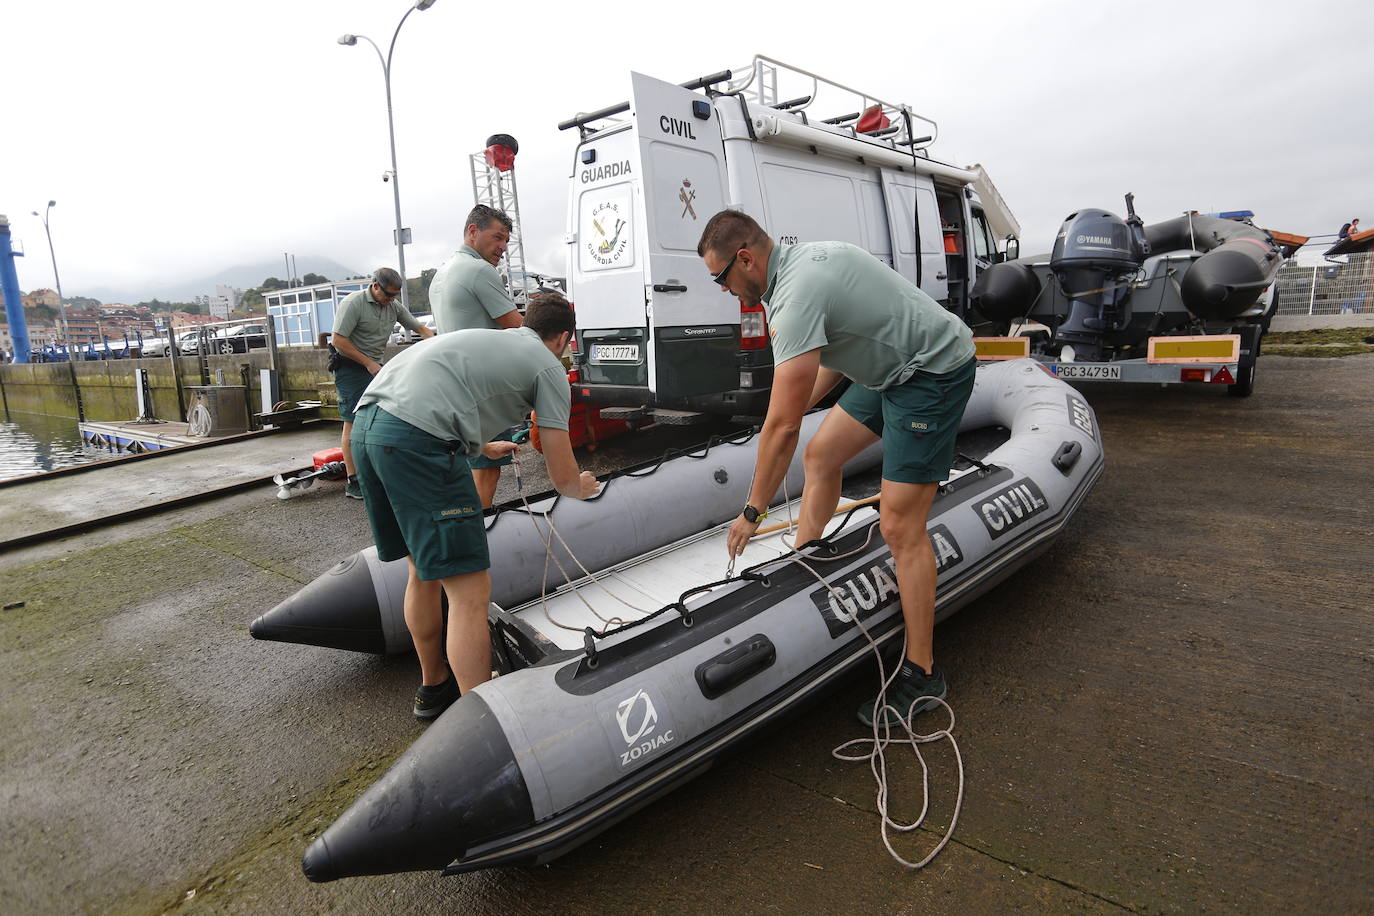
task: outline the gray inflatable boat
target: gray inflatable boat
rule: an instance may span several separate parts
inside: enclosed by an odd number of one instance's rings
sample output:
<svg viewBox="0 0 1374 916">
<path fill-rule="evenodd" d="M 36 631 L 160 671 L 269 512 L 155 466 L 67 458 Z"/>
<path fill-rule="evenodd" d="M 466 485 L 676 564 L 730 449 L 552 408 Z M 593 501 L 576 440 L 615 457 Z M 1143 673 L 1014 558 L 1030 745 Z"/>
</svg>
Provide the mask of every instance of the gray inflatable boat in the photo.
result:
<svg viewBox="0 0 1374 916">
<path fill-rule="evenodd" d="M 502 864 L 543 862 L 557 857 L 711 766 L 731 746 L 819 694 L 872 653 L 856 617 L 879 644 L 900 645 L 901 614 L 889 553 L 877 529 L 881 505 L 868 504 L 836 517 L 823 538 L 792 552 L 782 531 L 755 539 L 744 556 L 754 565 L 727 579 L 723 523 L 612 566 L 519 606 L 493 608 L 492 619 L 508 672 L 463 696 L 305 852 L 302 869 L 312 881 L 414 870 L 459 873 Z M 1103 471 L 1103 455 L 1094 413 L 1081 395 L 1029 359 L 981 366 L 961 431 L 961 462 L 937 495 L 928 527 L 939 567 L 937 620 L 966 604 L 1048 548 Z M 878 492 L 875 472 L 845 484 L 851 498 Z M 785 518 L 795 507 L 774 508 L 772 518 Z"/>
</svg>

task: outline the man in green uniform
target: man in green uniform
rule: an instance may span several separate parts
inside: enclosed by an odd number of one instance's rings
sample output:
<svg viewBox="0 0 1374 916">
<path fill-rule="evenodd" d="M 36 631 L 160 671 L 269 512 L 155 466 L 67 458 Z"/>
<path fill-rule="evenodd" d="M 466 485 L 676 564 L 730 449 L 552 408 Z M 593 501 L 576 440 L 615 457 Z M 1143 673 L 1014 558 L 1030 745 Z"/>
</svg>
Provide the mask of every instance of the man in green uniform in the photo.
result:
<svg viewBox="0 0 1374 916">
<path fill-rule="evenodd" d="M 774 352 L 775 372 L 748 504 L 729 530 L 728 547 L 732 557 L 741 554 L 773 499 L 792 459 L 803 414 L 845 377 L 854 382 L 820 426 L 804 453 L 805 482 L 796 544 L 819 538 L 838 504 L 844 463 L 877 440 L 883 443 L 880 530 L 893 556 L 906 629 L 905 660 L 887 694 L 887 703 L 905 713 L 929 708 L 948 691 L 943 674 L 934 665 L 932 648 L 937 569 L 925 526 L 938 485 L 950 472 L 960 420 L 973 387 L 976 364 L 971 332 L 960 320 L 890 268 L 856 246 L 836 241 L 778 246 L 750 216 L 728 209 L 710 218 L 697 249 L 715 282 L 747 303 L 764 302 Z M 873 724 L 874 701 L 859 709 L 861 722 Z"/>
<path fill-rule="evenodd" d="M 479 203 L 468 215 L 465 222 L 464 245 L 440 267 L 432 279 L 429 294 L 438 334 L 476 328 L 495 329 L 520 327 L 522 319 L 496 269 L 507 248 L 513 224 L 507 213 Z M 496 460 L 480 455 L 469 461 L 484 509 L 491 506 L 499 481 L 502 467 L 511 463 L 509 455 Z M 513 431 L 507 431 L 496 437 L 500 441 L 509 441 Z"/>
<path fill-rule="evenodd" d="M 347 477 L 345 496 L 356 499 L 364 499 L 357 479 L 350 441 L 355 408 L 360 396 L 380 370 L 383 352 L 396 322 L 424 337 L 432 337 L 434 332 L 420 323 L 399 301 L 402 279 L 396 270 L 381 268 L 374 272 L 371 285 L 344 298 L 336 310 L 331 343 L 339 356 L 330 361 L 338 393 L 340 418 L 344 421 L 341 442 Z"/>
<path fill-rule="evenodd" d="M 482 509 L 465 459 L 480 454 L 496 458 L 516 451 L 516 443 L 490 440 L 535 409 L 549 475 L 559 494 L 587 500 L 600 491 L 594 475 L 578 470 L 569 440 L 570 389 L 560 357 L 576 327 L 571 306 L 560 296 L 544 296 L 529 307 L 523 328 L 501 330 L 475 329 L 445 334 L 415 344 L 388 363 L 361 397 L 353 430 L 353 444 L 370 524 L 381 560 L 409 559 L 409 577 L 403 611 L 421 663 L 422 684 L 415 698 L 414 713 L 421 720 L 434 719 L 463 692 L 489 679 L 491 659 L 486 615 L 491 590 L 490 565 Z M 447 645 L 442 640 L 441 588 L 449 603 Z"/>
</svg>

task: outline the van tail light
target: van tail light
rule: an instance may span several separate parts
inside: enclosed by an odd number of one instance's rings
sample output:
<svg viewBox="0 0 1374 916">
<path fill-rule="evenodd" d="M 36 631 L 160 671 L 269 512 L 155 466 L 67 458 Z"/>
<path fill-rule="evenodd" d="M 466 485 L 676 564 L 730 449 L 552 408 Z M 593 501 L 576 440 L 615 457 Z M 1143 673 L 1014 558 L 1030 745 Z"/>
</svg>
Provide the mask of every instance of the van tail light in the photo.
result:
<svg viewBox="0 0 1374 916">
<path fill-rule="evenodd" d="M 769 340 L 766 317 L 764 309 L 761 303 L 750 305 L 741 300 L 740 311 L 741 337 L 741 350 L 757 350 L 767 348 Z"/>
</svg>

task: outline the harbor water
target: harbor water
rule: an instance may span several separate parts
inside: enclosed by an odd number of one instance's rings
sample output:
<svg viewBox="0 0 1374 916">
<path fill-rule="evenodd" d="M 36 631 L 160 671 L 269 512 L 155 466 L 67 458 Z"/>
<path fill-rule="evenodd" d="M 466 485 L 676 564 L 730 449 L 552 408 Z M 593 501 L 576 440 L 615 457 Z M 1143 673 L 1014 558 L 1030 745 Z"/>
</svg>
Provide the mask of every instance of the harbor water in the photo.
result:
<svg viewBox="0 0 1374 916">
<path fill-rule="evenodd" d="M 85 444 L 81 437 L 77 421 L 73 419 L 21 412 L 9 412 L 0 416 L 0 481 L 74 466 L 111 457 L 108 452 Z"/>
</svg>

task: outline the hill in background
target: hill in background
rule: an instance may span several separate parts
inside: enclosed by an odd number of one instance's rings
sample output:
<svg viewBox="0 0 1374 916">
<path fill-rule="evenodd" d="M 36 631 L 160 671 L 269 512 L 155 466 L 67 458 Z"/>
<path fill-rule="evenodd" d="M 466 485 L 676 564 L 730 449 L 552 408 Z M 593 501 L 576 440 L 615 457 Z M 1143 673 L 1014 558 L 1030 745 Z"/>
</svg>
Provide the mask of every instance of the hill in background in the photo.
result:
<svg viewBox="0 0 1374 916">
<path fill-rule="evenodd" d="M 101 287 L 90 290 L 63 291 L 71 295 L 91 296 L 105 303 L 117 302 L 129 304 L 156 299 L 175 302 L 193 301 L 195 297 L 213 295 L 216 285 L 223 285 L 244 289 L 255 288 L 270 276 L 287 280 L 284 260 L 278 259 L 252 264 L 238 265 L 201 279 L 148 287 Z M 328 258 L 316 256 L 297 257 L 295 264 L 297 277 L 314 272 L 335 281 L 358 275 L 363 272 L 343 265 Z"/>
</svg>

